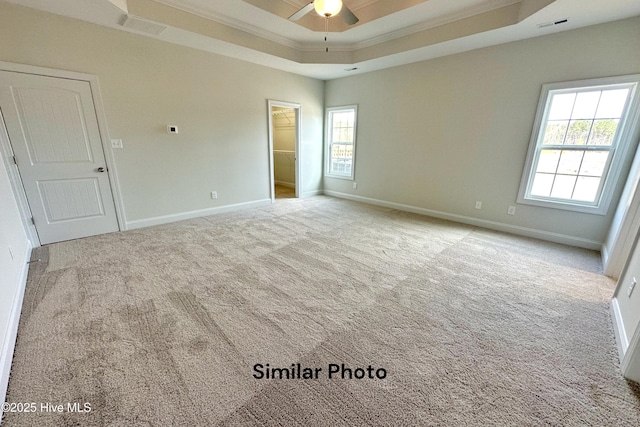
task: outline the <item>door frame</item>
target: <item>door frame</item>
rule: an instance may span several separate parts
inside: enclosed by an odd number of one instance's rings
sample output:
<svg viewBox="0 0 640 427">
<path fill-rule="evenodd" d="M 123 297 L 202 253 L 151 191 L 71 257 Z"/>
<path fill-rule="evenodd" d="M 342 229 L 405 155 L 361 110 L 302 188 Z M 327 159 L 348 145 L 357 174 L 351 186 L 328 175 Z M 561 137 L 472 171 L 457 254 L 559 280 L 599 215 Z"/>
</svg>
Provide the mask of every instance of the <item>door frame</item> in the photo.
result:
<svg viewBox="0 0 640 427">
<path fill-rule="evenodd" d="M 108 144 L 110 140 L 105 112 L 99 85 L 99 81 L 96 75 L 75 72 L 34 66 L 0 61 L 0 71 L 5 71 L 50 77 L 77 80 L 89 83 L 90 87 L 100 135 L 101 143 L 108 171 L 108 175 L 111 188 L 111 195 L 114 202 L 118 226 L 120 231 L 127 230 L 123 201 L 113 152 Z M 13 151 L 1 111 L 0 112 L 0 150 L 8 173 L 11 186 L 15 196 L 25 230 L 33 247 L 41 246 L 36 228 L 31 219 L 31 212 L 21 178 L 16 165 L 13 161 Z"/>
<path fill-rule="evenodd" d="M 274 152 L 273 130 L 272 107 L 292 108 L 295 112 L 295 173 L 295 194 L 296 198 L 302 197 L 301 160 L 301 151 L 300 147 L 301 135 L 301 104 L 268 99 L 268 126 L 269 172 L 270 194 L 271 202 L 275 204 L 275 192 L 274 159 L 273 150 Z"/>
</svg>

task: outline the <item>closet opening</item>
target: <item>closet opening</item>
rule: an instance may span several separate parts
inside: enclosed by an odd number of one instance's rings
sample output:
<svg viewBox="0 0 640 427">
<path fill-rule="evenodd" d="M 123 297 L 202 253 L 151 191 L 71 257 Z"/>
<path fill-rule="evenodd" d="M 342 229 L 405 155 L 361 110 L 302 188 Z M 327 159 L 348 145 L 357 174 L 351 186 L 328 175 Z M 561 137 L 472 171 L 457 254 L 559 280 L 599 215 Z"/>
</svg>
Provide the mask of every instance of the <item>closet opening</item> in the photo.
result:
<svg viewBox="0 0 640 427">
<path fill-rule="evenodd" d="M 274 101 L 269 101 L 269 134 L 271 198 L 273 203 L 276 199 L 300 198 L 301 189 L 299 165 L 299 126 L 300 106 L 296 104 Z"/>
</svg>

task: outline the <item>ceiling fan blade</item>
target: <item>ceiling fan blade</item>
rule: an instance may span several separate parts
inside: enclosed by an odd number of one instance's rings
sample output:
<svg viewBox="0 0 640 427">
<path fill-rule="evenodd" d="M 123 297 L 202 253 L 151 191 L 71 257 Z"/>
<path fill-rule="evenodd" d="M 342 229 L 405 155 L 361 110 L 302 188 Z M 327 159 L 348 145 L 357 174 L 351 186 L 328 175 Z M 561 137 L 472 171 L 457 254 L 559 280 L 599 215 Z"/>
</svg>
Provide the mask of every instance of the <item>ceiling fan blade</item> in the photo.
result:
<svg viewBox="0 0 640 427">
<path fill-rule="evenodd" d="M 351 25 L 352 25 L 356 24 L 359 20 L 359 19 L 343 2 L 342 9 L 339 14 L 340 15 L 341 15 L 346 24 Z"/>
<path fill-rule="evenodd" d="M 311 2 L 293 14 L 287 19 L 291 21 L 296 21 L 301 18 L 314 9 L 313 1 L 311 1 Z"/>
</svg>

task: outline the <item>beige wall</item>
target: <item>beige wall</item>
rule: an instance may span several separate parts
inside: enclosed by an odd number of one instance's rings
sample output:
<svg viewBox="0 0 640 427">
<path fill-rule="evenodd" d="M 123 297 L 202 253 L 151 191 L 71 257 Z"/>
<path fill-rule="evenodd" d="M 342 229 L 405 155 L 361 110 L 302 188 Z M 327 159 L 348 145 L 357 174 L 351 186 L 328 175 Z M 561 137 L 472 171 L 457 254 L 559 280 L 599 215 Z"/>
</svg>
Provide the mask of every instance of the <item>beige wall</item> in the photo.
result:
<svg viewBox="0 0 640 427">
<path fill-rule="evenodd" d="M 274 150 L 295 151 L 295 127 L 289 126 L 274 126 L 274 131 L 273 135 L 274 141 Z"/>
<path fill-rule="evenodd" d="M 619 185 L 607 217 L 517 204 L 517 215 L 506 215 L 508 206 L 515 204 L 541 87 L 545 83 L 636 73 L 640 72 L 640 18 L 626 20 L 473 51 L 461 54 L 326 82 L 326 106 L 359 104 L 356 174 L 357 190 L 353 190 L 351 181 L 325 178 L 325 190 L 419 207 L 456 215 L 571 236 L 597 243 L 604 241 L 623 183 Z M 484 201 L 482 210 L 474 209 L 475 200 Z"/>
<path fill-rule="evenodd" d="M 506 216 L 507 206 L 515 203 L 539 94 L 543 83 L 640 72 L 640 18 L 585 28 L 327 82 L 311 79 L 239 61 L 0 2 L 0 60 L 95 74 L 99 77 L 111 138 L 123 139 L 124 149 L 114 151 L 128 221 L 268 199 L 267 98 L 302 104 L 302 170 L 303 194 L 322 189 L 322 134 L 323 106 L 359 104 L 359 121 L 356 168 L 357 191 L 349 181 L 324 178 L 324 189 L 418 207 L 440 212 L 565 235 L 596 243 L 604 240 L 614 209 L 605 217 L 518 204 L 516 216 Z M 178 125 L 180 135 L 167 135 L 166 124 Z M 483 200 L 483 210 L 474 210 L 474 201 Z M 210 190 L 219 193 L 218 200 L 210 200 Z M 620 182 L 614 202 L 623 187 Z"/>
<path fill-rule="evenodd" d="M 0 60 L 98 75 L 111 138 L 123 139 L 124 150 L 113 150 L 120 181 L 127 221 L 269 199 L 268 109 L 267 99 L 301 103 L 303 192 L 315 192 L 322 187 L 322 131 L 324 82 L 220 56 L 17 6 L 0 3 Z M 168 124 L 179 126 L 179 135 L 168 135 L 165 129 Z M 212 200 L 209 193 L 218 191 L 218 200 Z"/>
<path fill-rule="evenodd" d="M 281 114 L 274 114 L 272 118 L 273 128 L 273 138 L 274 150 L 278 150 L 295 151 L 295 110 L 288 108 L 273 106 L 272 110 Z"/>
<path fill-rule="evenodd" d="M 614 324 L 623 374 L 628 378 L 636 381 L 640 381 L 640 328 L 640 285 L 636 285 L 630 297 L 628 292 L 633 281 L 640 282 L 640 244 L 637 237 L 631 253 L 617 285 L 612 303 L 612 320 Z"/>
<path fill-rule="evenodd" d="M 4 402 L 5 393 L 9 375 L 9 370 L 13 352 L 14 335 L 17 324 L 20 306 L 18 304 L 22 297 L 21 288 L 26 279 L 26 267 L 30 254 L 31 245 L 23 228 L 18 209 L 11 187 L 4 160 L 0 153 L 0 401 Z M 13 312 L 14 307 L 18 312 Z M 0 127 L 1 132 L 4 127 Z"/>
<path fill-rule="evenodd" d="M 274 151 L 274 176 L 276 184 L 282 184 L 290 186 L 295 186 L 295 154 L 292 152 Z"/>
<path fill-rule="evenodd" d="M 637 242 L 624 269 L 623 276 L 620 277 L 614 297 L 617 302 L 627 340 L 630 342 L 637 329 L 640 324 L 640 285 L 637 285 L 630 297 L 628 295 L 629 288 L 633 280 L 640 281 L 640 246 Z"/>
</svg>

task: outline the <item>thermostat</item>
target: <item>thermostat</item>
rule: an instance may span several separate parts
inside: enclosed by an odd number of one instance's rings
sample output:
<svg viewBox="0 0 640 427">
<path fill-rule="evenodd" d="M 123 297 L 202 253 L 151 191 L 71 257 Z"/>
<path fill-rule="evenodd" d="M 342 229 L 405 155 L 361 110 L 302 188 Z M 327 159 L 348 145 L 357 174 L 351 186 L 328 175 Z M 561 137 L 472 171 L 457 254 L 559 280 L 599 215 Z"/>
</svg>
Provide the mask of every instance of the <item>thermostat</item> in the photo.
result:
<svg viewBox="0 0 640 427">
<path fill-rule="evenodd" d="M 179 133 L 178 128 L 177 126 L 168 125 L 167 128 L 167 132 L 170 134 L 177 134 Z"/>
</svg>

